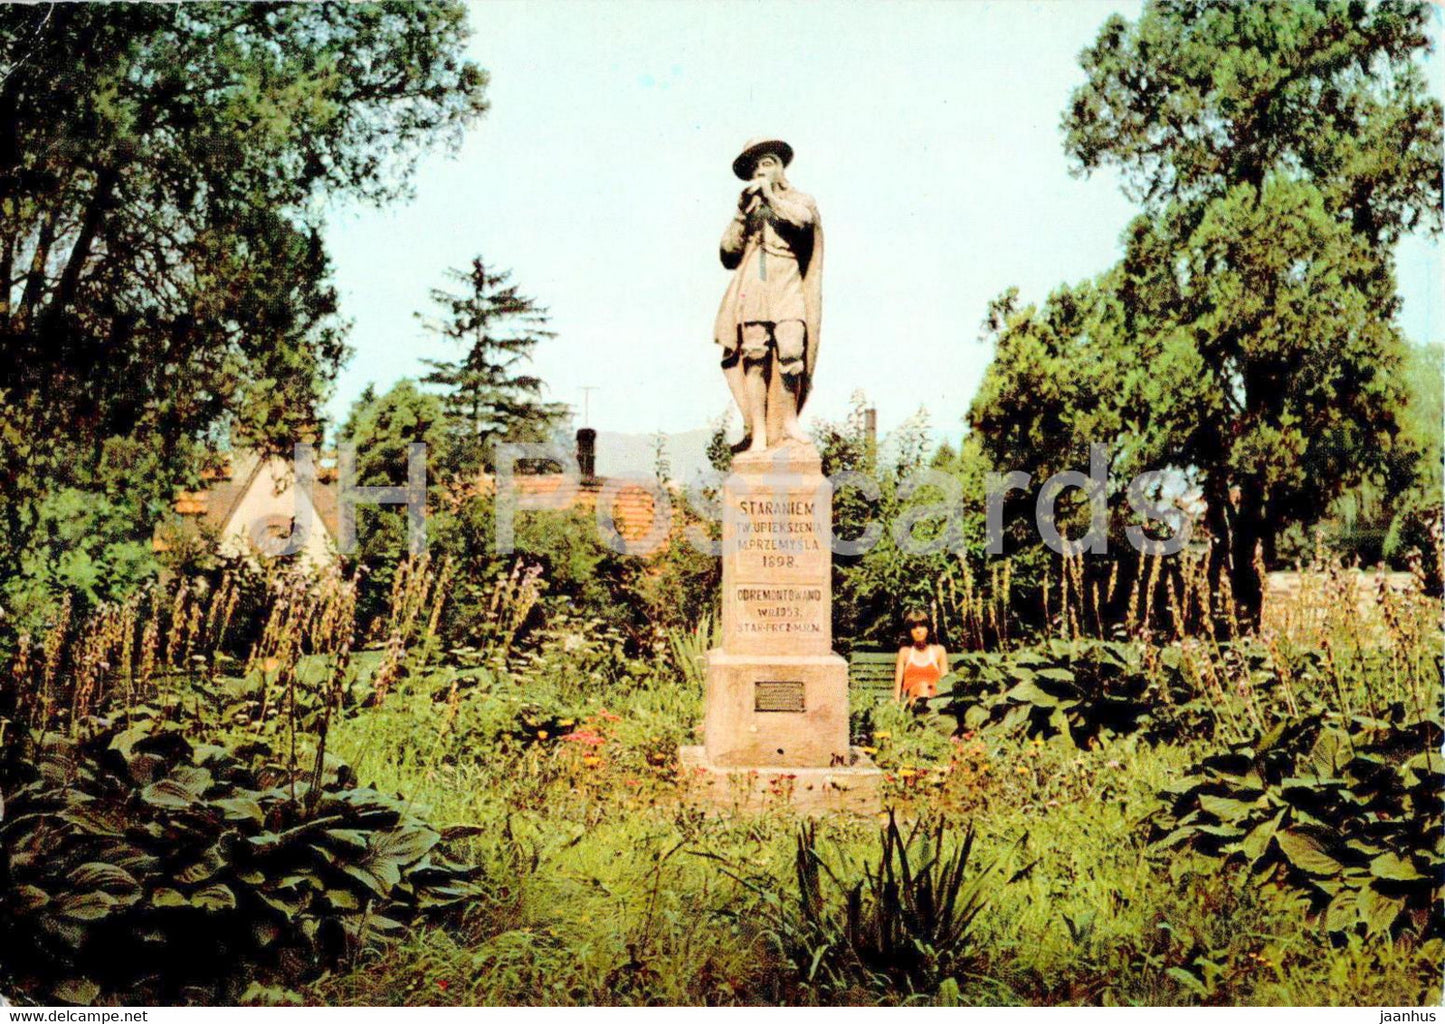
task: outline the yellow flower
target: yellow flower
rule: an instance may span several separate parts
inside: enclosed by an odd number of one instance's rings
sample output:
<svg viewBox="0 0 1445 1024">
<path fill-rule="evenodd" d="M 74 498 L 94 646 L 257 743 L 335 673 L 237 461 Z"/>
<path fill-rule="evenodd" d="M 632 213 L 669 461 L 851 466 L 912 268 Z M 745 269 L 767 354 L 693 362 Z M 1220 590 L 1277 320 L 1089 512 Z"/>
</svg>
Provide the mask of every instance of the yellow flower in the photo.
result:
<svg viewBox="0 0 1445 1024">
<path fill-rule="evenodd" d="M 910 767 L 905 767 L 900 769 L 898 773 L 900 777 L 907 778 L 912 777 L 918 774 L 916 770 Z"/>
<path fill-rule="evenodd" d="M 601 759 L 594 755 L 587 755 L 582 758 L 583 765 L 590 767 L 594 767 L 601 763 Z"/>
<path fill-rule="evenodd" d="M 546 730 L 539 730 L 537 734 L 538 739 L 543 740 L 547 739 L 549 734 Z"/>
<path fill-rule="evenodd" d="M 1028 774 L 1028 768 L 1021 766 L 1016 769 L 1017 774 L 1025 775 Z"/>
<path fill-rule="evenodd" d="M 575 720 L 569 718 L 565 719 L 559 720 L 558 725 L 561 727 L 569 727 L 575 724 Z"/>
<path fill-rule="evenodd" d="M 859 748 L 864 754 L 872 755 L 877 752 L 877 748 L 869 746 L 863 746 Z"/>
<path fill-rule="evenodd" d="M 891 738 L 891 731 L 879 730 L 874 733 L 875 737 L 879 739 Z"/>
</svg>

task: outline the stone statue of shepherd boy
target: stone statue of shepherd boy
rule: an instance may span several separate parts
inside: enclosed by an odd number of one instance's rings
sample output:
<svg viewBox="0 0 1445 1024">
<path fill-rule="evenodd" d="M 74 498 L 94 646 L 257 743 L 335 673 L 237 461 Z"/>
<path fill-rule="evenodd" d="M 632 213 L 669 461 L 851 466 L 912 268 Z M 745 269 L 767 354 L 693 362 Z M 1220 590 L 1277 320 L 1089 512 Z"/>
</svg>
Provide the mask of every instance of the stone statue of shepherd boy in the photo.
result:
<svg viewBox="0 0 1445 1024">
<path fill-rule="evenodd" d="M 722 348 L 723 374 L 742 413 L 746 436 L 737 450 L 761 451 L 789 440 L 810 443 L 797 420 L 809 393 L 819 344 L 823 236 L 817 208 L 813 198 L 790 186 L 783 172 L 794 156 L 791 146 L 778 139 L 750 140 L 733 163 L 734 174 L 748 183 L 739 197 L 737 212 L 723 234 L 719 253 L 724 267 L 735 272 L 721 305 L 715 325 L 715 339 Z M 776 374 L 782 387 L 773 386 Z"/>
</svg>

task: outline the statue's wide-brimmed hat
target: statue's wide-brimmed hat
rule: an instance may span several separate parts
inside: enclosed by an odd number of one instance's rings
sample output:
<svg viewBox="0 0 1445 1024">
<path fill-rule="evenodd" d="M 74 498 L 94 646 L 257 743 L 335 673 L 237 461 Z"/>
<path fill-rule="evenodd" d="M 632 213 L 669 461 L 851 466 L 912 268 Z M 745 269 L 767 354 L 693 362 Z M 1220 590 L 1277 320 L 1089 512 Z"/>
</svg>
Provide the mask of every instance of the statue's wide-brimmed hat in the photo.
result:
<svg viewBox="0 0 1445 1024">
<path fill-rule="evenodd" d="M 765 153 L 772 153 L 779 157 L 785 168 L 793 159 L 793 148 L 782 140 L 764 137 L 751 139 L 744 145 L 743 149 L 733 162 L 732 167 L 735 174 L 740 179 L 747 180 L 751 178 L 756 160 Z"/>
</svg>

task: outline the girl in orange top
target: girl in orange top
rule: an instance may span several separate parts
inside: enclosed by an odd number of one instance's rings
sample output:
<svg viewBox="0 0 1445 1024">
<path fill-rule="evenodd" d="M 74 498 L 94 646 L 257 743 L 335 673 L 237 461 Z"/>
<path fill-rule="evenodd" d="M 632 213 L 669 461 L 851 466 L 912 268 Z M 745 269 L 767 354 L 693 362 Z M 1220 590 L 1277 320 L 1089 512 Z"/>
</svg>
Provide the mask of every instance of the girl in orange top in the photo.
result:
<svg viewBox="0 0 1445 1024">
<path fill-rule="evenodd" d="M 914 608 L 905 615 L 904 624 L 910 643 L 899 650 L 895 673 L 894 698 L 908 703 L 936 695 L 938 682 L 948 671 L 947 653 L 942 645 L 931 643 L 931 622 L 926 613 Z"/>
</svg>

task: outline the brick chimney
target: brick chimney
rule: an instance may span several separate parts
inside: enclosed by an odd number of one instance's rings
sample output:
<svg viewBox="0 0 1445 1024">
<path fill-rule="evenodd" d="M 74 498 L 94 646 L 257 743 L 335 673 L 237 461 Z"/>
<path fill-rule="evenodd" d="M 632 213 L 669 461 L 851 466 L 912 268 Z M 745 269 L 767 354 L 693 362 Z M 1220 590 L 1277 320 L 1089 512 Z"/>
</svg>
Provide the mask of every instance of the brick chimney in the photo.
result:
<svg viewBox="0 0 1445 1024">
<path fill-rule="evenodd" d="M 578 430 L 576 434 L 576 452 L 578 464 L 584 480 L 591 480 L 595 478 L 595 451 L 596 433 L 595 429 L 584 427 Z"/>
<path fill-rule="evenodd" d="M 877 415 L 875 407 L 870 407 L 864 410 L 864 430 L 866 442 L 870 450 L 875 449 L 877 442 Z"/>
</svg>

